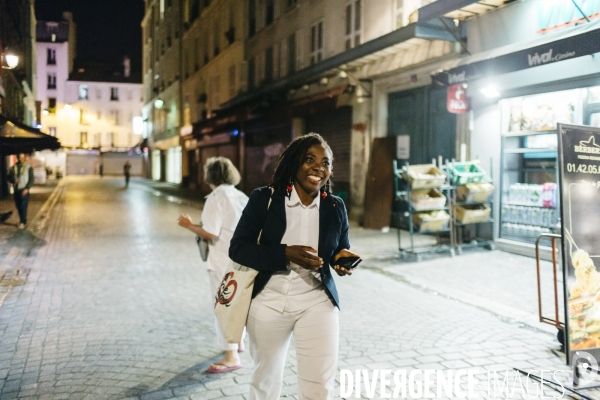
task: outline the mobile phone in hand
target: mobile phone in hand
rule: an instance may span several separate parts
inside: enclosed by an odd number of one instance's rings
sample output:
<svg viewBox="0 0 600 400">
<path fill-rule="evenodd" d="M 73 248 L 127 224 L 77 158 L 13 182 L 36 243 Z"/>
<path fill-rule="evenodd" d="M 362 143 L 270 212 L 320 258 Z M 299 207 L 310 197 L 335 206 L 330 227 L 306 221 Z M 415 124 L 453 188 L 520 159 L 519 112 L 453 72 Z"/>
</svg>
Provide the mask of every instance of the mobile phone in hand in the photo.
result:
<svg viewBox="0 0 600 400">
<path fill-rule="evenodd" d="M 336 265 L 343 267 L 348 270 L 355 268 L 362 260 L 360 257 L 341 257 L 335 262 L 335 266 Z"/>
</svg>

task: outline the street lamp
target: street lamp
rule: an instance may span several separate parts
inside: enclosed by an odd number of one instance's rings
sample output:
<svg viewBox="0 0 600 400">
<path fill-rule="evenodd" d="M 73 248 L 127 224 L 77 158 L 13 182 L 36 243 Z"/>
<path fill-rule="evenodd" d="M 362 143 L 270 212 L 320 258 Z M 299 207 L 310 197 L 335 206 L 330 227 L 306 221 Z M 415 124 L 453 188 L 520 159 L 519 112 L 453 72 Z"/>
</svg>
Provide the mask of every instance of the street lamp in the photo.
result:
<svg viewBox="0 0 600 400">
<path fill-rule="evenodd" d="M 9 52 L 2 54 L 2 68 L 5 69 L 12 69 L 16 68 L 19 62 L 19 57 L 13 53 Z"/>
<path fill-rule="evenodd" d="M 162 109 L 163 105 L 164 105 L 164 101 L 162 99 L 158 98 L 154 101 L 154 107 L 159 110 Z"/>
</svg>

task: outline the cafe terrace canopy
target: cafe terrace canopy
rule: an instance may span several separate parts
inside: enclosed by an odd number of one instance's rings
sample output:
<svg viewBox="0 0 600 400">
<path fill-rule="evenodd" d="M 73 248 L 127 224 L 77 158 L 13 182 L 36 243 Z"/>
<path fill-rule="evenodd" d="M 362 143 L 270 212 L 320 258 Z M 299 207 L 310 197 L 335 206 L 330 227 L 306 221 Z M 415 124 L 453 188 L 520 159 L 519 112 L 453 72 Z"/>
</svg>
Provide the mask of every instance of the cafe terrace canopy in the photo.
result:
<svg viewBox="0 0 600 400">
<path fill-rule="evenodd" d="M 60 148 L 61 145 L 57 138 L 43 133 L 40 130 L 9 119 L 0 114 L 0 155 L 6 155 L 22 153 L 33 153 L 31 152 L 47 149 L 54 150 Z"/>
</svg>

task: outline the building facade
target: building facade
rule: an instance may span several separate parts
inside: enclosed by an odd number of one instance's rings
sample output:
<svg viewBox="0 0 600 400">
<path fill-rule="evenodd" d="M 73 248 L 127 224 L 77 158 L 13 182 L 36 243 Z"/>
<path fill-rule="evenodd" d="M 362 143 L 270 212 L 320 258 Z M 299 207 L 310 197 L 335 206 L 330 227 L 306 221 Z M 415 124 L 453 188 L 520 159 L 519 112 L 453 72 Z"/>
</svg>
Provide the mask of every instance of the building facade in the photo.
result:
<svg viewBox="0 0 600 400">
<path fill-rule="evenodd" d="M 33 0 L 0 0 L 0 115 L 13 121 L 34 128 L 39 122 L 39 116 L 36 112 L 36 64 L 35 29 L 36 23 Z M 4 152 L 0 152 L 0 197 L 7 195 L 9 188 L 6 176 L 7 169 L 10 163 Z M 19 63 L 14 68 L 7 63 L 6 54 L 16 55 Z"/>
<path fill-rule="evenodd" d="M 128 152 L 142 141 L 142 94 L 143 88 L 139 71 L 133 71 L 129 58 L 125 57 L 122 64 L 117 66 L 99 61 L 76 60 L 76 26 L 70 12 L 64 12 L 62 21 L 39 21 L 37 25 L 38 75 L 38 99 L 41 110 L 41 124 L 44 130 L 61 141 L 64 150 L 60 152 L 45 152 L 43 156 L 47 165 L 54 169 L 58 167 L 68 174 L 98 174 L 101 163 L 107 174 L 121 173 L 122 160 L 117 160 L 116 154 L 126 158 Z M 135 157 L 131 161 L 134 167 L 133 174 L 142 174 L 142 157 Z"/>
<path fill-rule="evenodd" d="M 228 0 L 222 0 L 203 5 L 199 2 L 184 2 L 184 17 L 182 86 L 183 98 L 183 126 L 180 131 L 183 140 L 185 156 L 182 171 L 186 182 L 192 187 L 200 188 L 207 193 L 210 189 L 204 182 L 202 168 L 208 157 L 220 155 L 228 157 L 243 172 L 243 152 L 239 135 L 227 133 L 240 130 L 236 120 L 217 127 L 209 127 L 211 135 L 203 135 L 199 130 L 198 122 L 216 119 L 222 104 L 234 98 L 246 90 L 247 64 L 245 60 L 245 41 L 246 23 L 244 2 Z M 218 138 L 213 140 L 195 141 L 194 137 Z"/>
<path fill-rule="evenodd" d="M 142 22 L 143 52 L 143 67 L 142 72 L 144 89 L 142 114 L 144 123 L 143 135 L 149 146 L 149 163 L 151 167 L 148 171 L 148 178 L 181 184 L 183 156 L 179 131 L 182 126 L 182 88 L 181 83 L 182 59 L 181 40 L 183 24 L 183 3 L 175 0 L 145 0 L 145 15 Z"/>
<path fill-rule="evenodd" d="M 58 126 L 61 120 L 61 114 L 67 104 L 66 97 L 66 84 L 73 69 L 76 53 L 76 26 L 70 12 L 64 12 L 62 21 L 38 21 L 36 30 L 37 68 L 37 100 L 39 104 L 41 117 L 40 122 L 44 130 L 53 136 L 61 138 L 66 133 L 67 125 Z M 69 139 L 67 134 L 64 139 Z"/>
</svg>

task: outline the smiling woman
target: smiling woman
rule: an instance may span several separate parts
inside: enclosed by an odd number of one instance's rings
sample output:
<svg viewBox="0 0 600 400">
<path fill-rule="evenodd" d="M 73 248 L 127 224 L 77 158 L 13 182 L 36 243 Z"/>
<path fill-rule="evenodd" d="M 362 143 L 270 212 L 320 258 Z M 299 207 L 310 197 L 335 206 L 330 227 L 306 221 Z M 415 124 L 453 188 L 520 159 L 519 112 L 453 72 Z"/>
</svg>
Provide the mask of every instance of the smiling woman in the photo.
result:
<svg viewBox="0 0 600 400">
<path fill-rule="evenodd" d="M 250 341 L 250 349 L 255 365 L 249 398 L 254 400 L 279 399 L 287 350 L 292 333 L 297 351 L 298 388 L 303 398 L 332 399 L 338 354 L 339 330 L 338 310 L 339 298 L 332 275 L 331 268 L 340 276 L 351 275 L 350 271 L 338 265 L 340 257 L 359 257 L 349 250 L 347 213 L 343 201 L 331 193 L 330 184 L 333 156 L 330 146 L 319 134 L 311 133 L 293 141 L 281 155 L 270 187 L 256 189 L 252 194 L 233 236 L 229 252 L 230 258 L 236 262 L 259 271 L 254 284 L 251 304 L 246 326 Z M 255 240 L 262 230 L 259 244 Z"/>
</svg>

